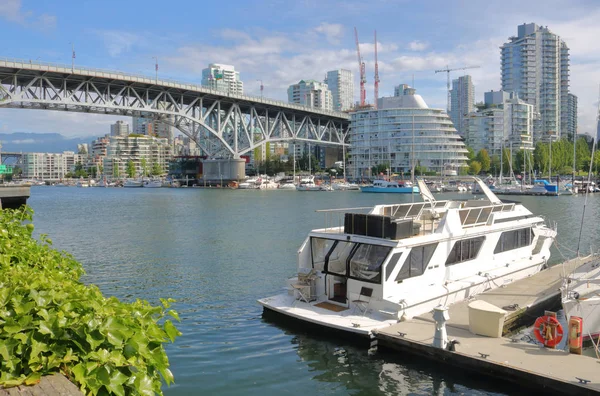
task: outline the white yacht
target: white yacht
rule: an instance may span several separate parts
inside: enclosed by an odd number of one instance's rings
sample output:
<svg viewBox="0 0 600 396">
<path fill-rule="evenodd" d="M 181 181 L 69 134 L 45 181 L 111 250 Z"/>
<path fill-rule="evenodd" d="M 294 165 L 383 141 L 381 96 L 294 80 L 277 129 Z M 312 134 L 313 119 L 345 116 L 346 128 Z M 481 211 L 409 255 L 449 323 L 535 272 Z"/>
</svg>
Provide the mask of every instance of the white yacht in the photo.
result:
<svg viewBox="0 0 600 396">
<path fill-rule="evenodd" d="M 147 188 L 161 188 L 163 183 L 162 182 L 160 179 L 144 179 L 142 183 L 142 187 Z"/>
<path fill-rule="evenodd" d="M 280 186 L 277 183 L 272 180 L 265 177 L 266 178 L 262 178 L 261 182 L 258 186 L 258 188 L 263 190 L 266 189 L 276 189 Z"/>
<path fill-rule="evenodd" d="M 307 176 L 309 177 L 304 177 L 300 179 L 300 182 L 296 188 L 299 191 L 322 191 L 321 187 L 318 185 L 314 183 L 314 176 Z"/>
<path fill-rule="evenodd" d="M 535 215 L 521 204 L 505 203 L 498 199 L 480 179 L 475 180 L 487 198 L 467 201 L 436 201 L 423 181 L 419 180 L 419 191 L 425 202 L 376 206 L 367 211 L 344 209 L 327 211 L 328 223 L 344 225 L 312 230 L 298 250 L 298 276 L 287 280 L 287 292 L 258 300 L 265 310 L 314 324 L 360 336 L 369 337 L 372 331 L 427 312 L 439 305 L 449 305 L 534 274 L 543 269 L 550 256 L 550 247 L 556 235 L 555 229 L 546 226 L 542 217 Z M 339 222 L 331 217 L 340 216 Z"/>
<path fill-rule="evenodd" d="M 257 189 L 258 187 L 258 183 L 262 182 L 261 181 L 260 178 L 259 178 L 253 177 L 255 178 L 249 178 L 242 182 L 238 185 L 238 189 Z"/>
<path fill-rule="evenodd" d="M 600 336 L 600 258 L 597 256 L 590 256 L 588 260 L 565 278 L 561 290 L 561 300 L 566 319 L 575 316 L 582 318 L 583 328 L 582 334 L 583 340 L 595 339 Z"/>
<path fill-rule="evenodd" d="M 127 188 L 136 187 L 142 187 L 143 184 L 142 180 L 136 179 L 128 179 L 124 182 L 123 187 L 129 187 Z"/>
</svg>

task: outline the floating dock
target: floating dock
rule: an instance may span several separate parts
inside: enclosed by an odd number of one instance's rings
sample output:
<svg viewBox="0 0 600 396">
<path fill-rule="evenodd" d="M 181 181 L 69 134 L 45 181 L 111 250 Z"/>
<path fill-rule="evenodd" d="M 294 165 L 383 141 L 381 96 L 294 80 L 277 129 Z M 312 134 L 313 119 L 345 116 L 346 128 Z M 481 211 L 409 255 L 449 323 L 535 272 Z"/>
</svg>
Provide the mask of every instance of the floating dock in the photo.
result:
<svg viewBox="0 0 600 396">
<path fill-rule="evenodd" d="M 544 310 L 558 304 L 560 299 L 561 276 L 588 261 L 598 257 L 573 259 L 532 276 L 482 294 L 471 300 L 458 303 L 449 307 L 449 319 L 446 324 L 448 339 L 458 341 L 454 352 L 432 346 L 436 325 L 431 312 L 374 332 L 378 348 L 399 350 L 405 352 L 409 352 L 483 374 L 505 379 L 530 389 L 537 389 L 541 392 L 557 392 L 571 394 L 598 394 L 600 390 L 600 361 L 591 357 L 571 354 L 562 350 L 550 349 L 522 341 L 505 338 L 493 338 L 476 335 L 469 331 L 469 313 L 468 304 L 475 300 L 482 300 L 503 309 L 507 310 L 503 335 L 522 325 L 533 323 L 535 317 L 543 315 Z"/>
</svg>

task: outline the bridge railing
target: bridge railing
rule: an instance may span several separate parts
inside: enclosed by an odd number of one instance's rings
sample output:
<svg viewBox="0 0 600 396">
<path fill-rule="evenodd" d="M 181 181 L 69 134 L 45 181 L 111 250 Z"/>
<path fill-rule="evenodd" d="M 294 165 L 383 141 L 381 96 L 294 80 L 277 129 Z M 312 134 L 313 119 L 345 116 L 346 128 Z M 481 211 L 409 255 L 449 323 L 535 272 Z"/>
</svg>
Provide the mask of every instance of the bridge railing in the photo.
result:
<svg viewBox="0 0 600 396">
<path fill-rule="evenodd" d="M 232 94 L 227 92 L 211 89 L 200 85 L 169 79 L 160 78 L 158 79 L 145 75 L 118 71 L 105 69 L 84 67 L 55 63 L 0 57 L 0 66 L 12 67 L 8 63 L 19 65 L 24 68 L 48 71 L 61 71 L 49 69 L 64 69 L 65 72 L 77 72 L 83 74 L 89 74 L 100 77 L 114 78 L 114 76 L 120 76 L 140 82 L 195 91 L 243 100 L 249 100 L 269 105 L 285 107 L 301 111 L 306 111 L 346 119 L 350 119 L 347 113 L 317 108 L 275 100 L 257 96 Z"/>
</svg>

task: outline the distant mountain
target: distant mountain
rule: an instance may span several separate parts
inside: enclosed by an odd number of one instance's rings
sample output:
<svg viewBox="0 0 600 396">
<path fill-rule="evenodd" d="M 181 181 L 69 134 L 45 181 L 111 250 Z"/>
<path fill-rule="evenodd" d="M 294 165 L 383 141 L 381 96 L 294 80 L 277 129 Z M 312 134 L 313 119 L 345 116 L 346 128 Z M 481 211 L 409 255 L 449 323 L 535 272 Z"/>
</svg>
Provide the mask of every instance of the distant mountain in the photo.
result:
<svg viewBox="0 0 600 396">
<path fill-rule="evenodd" d="M 72 151 L 77 152 L 77 144 L 86 143 L 90 143 L 94 138 L 69 138 L 57 133 L 33 133 L 18 132 L 14 133 L 0 133 L 0 141 L 3 152 L 42 152 L 61 153 L 64 151 Z"/>
</svg>

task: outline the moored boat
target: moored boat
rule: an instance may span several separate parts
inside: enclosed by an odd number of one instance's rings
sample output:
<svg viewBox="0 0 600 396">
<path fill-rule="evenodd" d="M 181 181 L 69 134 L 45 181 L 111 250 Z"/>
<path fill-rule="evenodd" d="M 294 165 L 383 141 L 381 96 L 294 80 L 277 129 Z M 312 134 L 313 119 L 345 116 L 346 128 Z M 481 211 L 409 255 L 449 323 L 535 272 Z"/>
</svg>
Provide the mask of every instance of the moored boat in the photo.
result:
<svg viewBox="0 0 600 396">
<path fill-rule="evenodd" d="M 389 205 L 376 205 L 366 213 L 360 208 L 328 211 L 329 224 L 345 225 L 312 230 L 298 251 L 298 275 L 286 281 L 287 292 L 258 300 L 266 311 L 274 312 L 285 318 L 292 318 L 357 336 L 370 337 L 372 331 L 427 312 L 439 304 L 448 305 L 537 273 L 545 266 L 557 231 L 546 226 L 543 218 L 532 213 L 521 204 L 502 203 L 480 179 L 476 182 L 487 198 L 464 201 L 436 201 L 423 182 L 418 181 L 423 202 Z M 343 215 L 343 222 L 331 221 L 331 215 Z"/>
<path fill-rule="evenodd" d="M 142 187 L 143 183 L 142 180 L 136 179 L 128 179 L 123 183 L 123 187 L 133 188 L 134 187 Z"/>
<path fill-rule="evenodd" d="M 600 336 L 600 257 L 596 256 L 590 256 L 589 259 L 576 269 L 564 279 L 561 289 L 561 301 L 566 319 L 574 316 L 582 318 L 583 325 L 582 334 L 583 340 L 595 339 Z"/>
<path fill-rule="evenodd" d="M 362 192 L 375 193 L 419 193 L 419 187 L 415 186 L 414 187 L 410 181 L 396 181 L 378 180 L 374 180 L 372 185 L 360 187 Z"/>
</svg>

